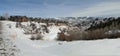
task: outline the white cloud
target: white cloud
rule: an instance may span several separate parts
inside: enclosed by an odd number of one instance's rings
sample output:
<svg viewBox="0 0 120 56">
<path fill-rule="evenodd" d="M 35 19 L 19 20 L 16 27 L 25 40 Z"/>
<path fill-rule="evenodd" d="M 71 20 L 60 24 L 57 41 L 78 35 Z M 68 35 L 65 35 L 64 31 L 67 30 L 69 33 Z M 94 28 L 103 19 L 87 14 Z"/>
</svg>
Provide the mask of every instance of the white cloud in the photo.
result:
<svg viewBox="0 0 120 56">
<path fill-rule="evenodd" d="M 75 11 L 70 15 L 73 16 L 109 16 L 107 15 L 112 16 L 116 16 L 114 15 L 118 16 L 120 13 L 120 2 L 101 2 L 103 3 L 95 4 L 95 5 L 81 10 Z"/>
</svg>

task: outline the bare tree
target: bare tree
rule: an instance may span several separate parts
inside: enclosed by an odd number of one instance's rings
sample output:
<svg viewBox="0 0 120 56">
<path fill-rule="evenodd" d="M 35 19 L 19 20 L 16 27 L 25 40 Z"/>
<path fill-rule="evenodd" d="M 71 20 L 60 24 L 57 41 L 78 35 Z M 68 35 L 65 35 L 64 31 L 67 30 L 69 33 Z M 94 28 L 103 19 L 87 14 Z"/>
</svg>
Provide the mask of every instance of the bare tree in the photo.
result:
<svg viewBox="0 0 120 56">
<path fill-rule="evenodd" d="M 9 17 L 9 14 L 8 13 L 4 13 L 3 16 L 7 21 Z"/>
</svg>

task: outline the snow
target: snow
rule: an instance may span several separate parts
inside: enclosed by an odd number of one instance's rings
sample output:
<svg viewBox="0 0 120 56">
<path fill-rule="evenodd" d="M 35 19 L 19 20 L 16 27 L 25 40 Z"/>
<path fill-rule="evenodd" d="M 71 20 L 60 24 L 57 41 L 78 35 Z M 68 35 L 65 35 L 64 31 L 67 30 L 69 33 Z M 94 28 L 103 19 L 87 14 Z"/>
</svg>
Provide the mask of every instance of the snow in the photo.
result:
<svg viewBox="0 0 120 56">
<path fill-rule="evenodd" d="M 43 35 L 47 38 L 44 40 L 35 40 L 33 41 L 29 39 L 30 37 L 30 35 L 26 35 L 22 33 L 24 32 L 19 28 L 15 28 L 15 22 L 7 21 L 2 21 L 4 27 L 3 28 L 4 35 L 11 39 L 14 43 L 15 44 L 18 46 L 16 47 L 20 49 L 20 52 L 21 56 L 82 56 L 97 55 L 104 55 L 104 56 L 108 55 L 113 56 L 120 55 L 120 41 L 119 37 L 118 39 L 108 39 L 98 40 L 82 41 L 83 40 L 79 41 L 74 41 L 70 42 L 62 41 L 57 41 L 53 40 L 56 38 L 57 32 L 59 32 L 59 28 L 61 27 L 54 26 L 50 28 L 48 29 L 50 29 L 50 33 L 48 34 Z M 12 26 L 12 28 L 10 28 L 6 25 L 8 24 L 11 24 Z M 49 41 L 50 40 L 52 41 Z"/>
</svg>

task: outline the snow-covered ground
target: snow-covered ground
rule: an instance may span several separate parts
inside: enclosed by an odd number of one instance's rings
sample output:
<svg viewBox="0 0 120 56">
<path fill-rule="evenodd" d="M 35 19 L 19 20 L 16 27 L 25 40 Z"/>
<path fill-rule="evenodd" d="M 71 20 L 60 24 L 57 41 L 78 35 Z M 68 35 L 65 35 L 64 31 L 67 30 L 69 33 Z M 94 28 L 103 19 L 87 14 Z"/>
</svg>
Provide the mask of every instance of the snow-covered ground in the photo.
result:
<svg viewBox="0 0 120 56">
<path fill-rule="evenodd" d="M 62 41 L 57 41 L 53 40 L 57 37 L 57 32 L 59 31 L 59 27 L 55 26 L 54 26 L 50 28 L 48 29 L 50 29 L 50 33 L 49 34 L 45 34 L 45 36 L 47 40 L 35 40 L 33 41 L 29 39 L 31 35 L 27 35 L 23 34 L 23 30 L 19 28 L 16 28 L 15 26 L 15 22 L 7 21 L 2 21 L 3 27 L 3 34 L 7 37 L 11 39 L 17 47 L 18 49 L 19 47 L 21 56 L 82 56 L 97 55 L 102 55 L 107 56 L 105 55 L 115 56 L 120 55 L 120 43 L 119 45 L 120 39 L 107 39 L 99 40 L 83 41 L 74 41 L 70 42 Z M 11 24 L 12 26 L 12 28 L 10 28 L 9 29 L 8 24 Z M 52 41 L 49 41 L 50 40 Z"/>
</svg>

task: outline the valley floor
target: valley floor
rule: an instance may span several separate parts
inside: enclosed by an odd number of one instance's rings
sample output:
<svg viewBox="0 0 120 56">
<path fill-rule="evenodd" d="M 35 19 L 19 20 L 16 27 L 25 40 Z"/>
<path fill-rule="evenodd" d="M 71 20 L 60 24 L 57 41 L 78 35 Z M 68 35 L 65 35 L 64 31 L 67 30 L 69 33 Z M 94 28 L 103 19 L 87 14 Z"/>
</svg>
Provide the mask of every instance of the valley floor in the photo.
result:
<svg viewBox="0 0 120 56">
<path fill-rule="evenodd" d="M 3 25 L 3 35 L 6 37 L 11 39 L 13 43 L 17 46 L 18 49 L 20 49 L 20 55 L 23 56 L 83 56 L 96 55 L 107 56 L 105 55 L 115 56 L 120 55 L 120 41 L 119 37 L 118 39 L 109 39 L 97 40 L 81 41 L 74 41 L 70 42 L 62 41 L 55 41 L 53 38 L 55 38 L 57 33 L 57 32 L 52 33 L 54 32 L 52 31 L 58 30 L 58 27 L 54 26 L 52 29 L 50 34 L 46 34 L 48 39 L 46 40 L 35 40 L 33 41 L 29 39 L 30 37 L 30 35 L 27 35 L 23 34 L 23 30 L 13 27 L 15 26 L 15 22 L 7 21 L 1 21 Z M 10 28 L 6 25 L 10 23 L 12 26 L 12 28 Z M 49 38 L 50 36 L 51 38 Z"/>
</svg>

